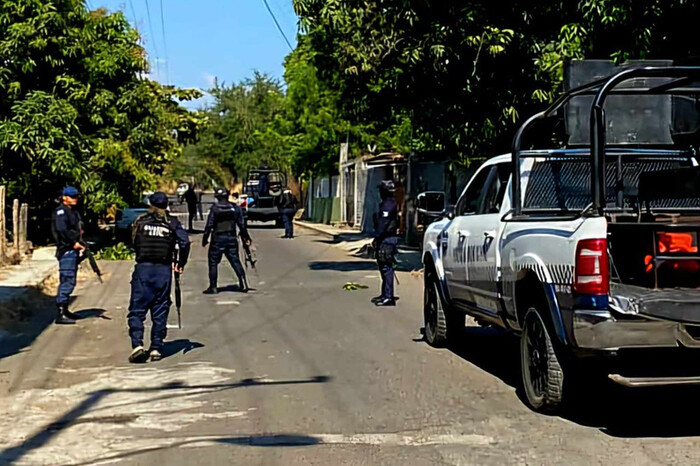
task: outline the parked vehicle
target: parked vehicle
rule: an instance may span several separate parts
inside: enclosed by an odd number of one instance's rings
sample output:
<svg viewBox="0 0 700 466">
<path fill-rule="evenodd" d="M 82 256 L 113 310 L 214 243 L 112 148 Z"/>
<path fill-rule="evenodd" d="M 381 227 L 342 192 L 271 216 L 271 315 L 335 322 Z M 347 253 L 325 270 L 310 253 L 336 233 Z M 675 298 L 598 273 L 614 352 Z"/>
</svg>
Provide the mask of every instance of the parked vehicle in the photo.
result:
<svg viewBox="0 0 700 466">
<path fill-rule="evenodd" d="M 685 135 L 686 147 L 648 148 L 606 145 L 605 101 L 610 95 L 649 94 L 700 94 L 700 68 L 635 68 L 566 93 L 547 110 L 530 118 L 515 134 L 513 153 L 491 158 L 476 171 L 450 215 L 428 227 L 423 243 L 425 339 L 435 347 L 464 336 L 465 315 L 473 316 L 480 324 L 497 326 L 519 335 L 523 391 L 531 408 L 546 412 L 558 410 L 581 371 L 583 357 L 591 357 L 589 378 L 601 372 L 615 382 L 630 387 L 670 384 L 700 384 L 700 376 L 668 373 L 682 349 L 687 349 L 696 362 L 700 356 L 700 172 L 691 146 L 700 142 L 697 132 Z M 521 150 L 523 135 L 538 121 L 556 115 L 574 96 L 593 95 L 590 147 L 543 150 Z M 646 349 L 676 348 L 663 359 L 666 373 L 619 363 L 623 354 L 638 362 Z M 623 85 L 637 78 L 652 78 L 647 85 Z"/>
<path fill-rule="evenodd" d="M 277 207 L 276 201 L 282 194 L 282 188 L 286 186 L 286 177 L 281 171 L 270 169 L 255 169 L 249 171 L 244 187 L 244 192 L 247 196 L 246 202 L 248 219 L 254 221 L 269 221 L 274 220 L 278 226 L 282 226 L 282 221 L 280 213 Z"/>
<path fill-rule="evenodd" d="M 129 208 L 118 211 L 116 218 L 115 231 L 115 235 L 118 242 L 123 242 L 127 244 L 130 244 L 132 240 L 132 226 L 136 219 L 149 211 L 147 207 L 137 207 L 135 208 Z"/>
</svg>

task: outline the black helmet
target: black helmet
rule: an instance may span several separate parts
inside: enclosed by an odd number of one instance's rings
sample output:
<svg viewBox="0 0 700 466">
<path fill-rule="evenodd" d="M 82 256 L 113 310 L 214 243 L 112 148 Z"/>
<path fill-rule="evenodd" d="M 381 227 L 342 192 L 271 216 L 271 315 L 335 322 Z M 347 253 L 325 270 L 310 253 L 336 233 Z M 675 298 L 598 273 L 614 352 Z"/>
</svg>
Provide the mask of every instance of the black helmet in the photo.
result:
<svg viewBox="0 0 700 466">
<path fill-rule="evenodd" d="M 394 193 L 396 189 L 395 183 L 391 180 L 383 180 L 379 185 L 379 189 L 382 191 L 389 193 Z"/>
<path fill-rule="evenodd" d="M 215 198 L 220 200 L 223 199 L 227 199 L 229 195 L 229 191 L 227 189 L 223 188 L 217 188 L 215 191 Z"/>
</svg>

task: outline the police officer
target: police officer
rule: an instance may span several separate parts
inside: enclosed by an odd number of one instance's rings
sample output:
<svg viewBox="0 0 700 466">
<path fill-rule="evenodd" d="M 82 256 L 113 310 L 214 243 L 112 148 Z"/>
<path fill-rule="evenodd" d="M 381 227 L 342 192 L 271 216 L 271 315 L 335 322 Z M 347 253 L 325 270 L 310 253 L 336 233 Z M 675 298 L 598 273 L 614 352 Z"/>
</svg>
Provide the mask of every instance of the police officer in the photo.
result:
<svg viewBox="0 0 700 466">
<path fill-rule="evenodd" d="M 293 223 L 293 219 L 297 209 L 297 199 L 288 187 L 285 187 L 281 196 L 276 199 L 277 206 L 284 224 L 285 232 L 284 238 L 292 239 L 294 236 Z"/>
<path fill-rule="evenodd" d="M 398 213 L 397 204 L 394 198 L 394 193 L 396 189 L 394 182 L 390 180 L 383 180 L 379 186 L 381 201 L 378 214 L 376 234 L 373 245 L 377 255 L 377 262 L 382 278 L 381 294 L 371 300 L 377 306 L 395 306 L 396 302 L 394 294 L 394 272 L 395 256 L 397 252 L 398 238 L 397 234 L 398 224 Z"/>
<path fill-rule="evenodd" d="M 165 193 L 157 192 L 149 197 L 150 209 L 148 213 L 138 218 L 134 225 L 134 246 L 136 253 L 136 264 L 132 277 L 128 321 L 132 350 L 129 361 L 133 363 L 142 363 L 149 359 L 156 361 L 162 359 L 162 349 L 167 332 L 167 322 L 171 302 L 170 295 L 173 269 L 176 273 L 181 273 L 188 259 L 190 244 L 188 236 L 178 219 L 169 215 L 166 211 L 168 199 Z M 152 325 L 150 350 L 146 351 L 143 346 L 144 330 L 144 322 L 150 310 Z"/>
<path fill-rule="evenodd" d="M 212 206 L 208 215 L 203 238 L 202 245 L 206 248 L 211 234 L 212 240 L 208 255 L 209 277 L 209 288 L 203 292 L 207 294 L 217 294 L 218 265 L 225 254 L 238 278 L 240 291 L 245 292 L 249 290 L 244 270 L 239 257 L 237 235 L 237 229 L 240 233 L 241 239 L 249 245 L 252 241 L 244 223 L 242 209 L 237 205 L 229 202 L 229 191 L 223 188 L 216 188 L 215 195 L 217 202 Z"/>
<path fill-rule="evenodd" d="M 81 244 L 82 228 L 82 223 L 80 215 L 76 210 L 76 206 L 79 200 L 79 192 L 75 187 L 67 186 L 62 190 L 61 205 L 52 213 L 52 234 L 57 244 L 56 257 L 59 263 L 59 273 L 60 283 L 56 299 L 58 313 L 55 322 L 59 324 L 75 324 L 76 315 L 69 311 L 70 296 L 76 285 L 77 270 L 81 259 L 81 251 L 86 248 Z"/>
</svg>

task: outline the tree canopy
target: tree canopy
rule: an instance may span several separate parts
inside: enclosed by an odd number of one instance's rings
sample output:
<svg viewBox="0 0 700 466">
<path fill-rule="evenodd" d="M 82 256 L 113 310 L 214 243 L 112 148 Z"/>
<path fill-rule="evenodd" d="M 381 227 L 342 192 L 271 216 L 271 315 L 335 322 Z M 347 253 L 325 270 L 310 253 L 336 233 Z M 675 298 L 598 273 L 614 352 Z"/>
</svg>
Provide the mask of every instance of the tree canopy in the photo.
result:
<svg viewBox="0 0 700 466">
<path fill-rule="evenodd" d="M 110 13 L 103 9 L 89 12 L 79 0 L 0 0 L 0 183 L 8 186 L 9 194 L 32 202 L 34 206 L 45 204 L 67 184 L 75 184 L 84 192 L 87 206 L 92 212 L 102 212 L 112 205 L 121 205 L 137 197 L 143 189 L 154 187 L 157 179 L 180 153 L 183 143 L 194 136 L 201 117 L 182 108 L 178 101 L 200 97 L 199 91 L 181 89 L 160 84 L 148 78 L 149 65 L 137 33 L 120 12 Z"/>
</svg>

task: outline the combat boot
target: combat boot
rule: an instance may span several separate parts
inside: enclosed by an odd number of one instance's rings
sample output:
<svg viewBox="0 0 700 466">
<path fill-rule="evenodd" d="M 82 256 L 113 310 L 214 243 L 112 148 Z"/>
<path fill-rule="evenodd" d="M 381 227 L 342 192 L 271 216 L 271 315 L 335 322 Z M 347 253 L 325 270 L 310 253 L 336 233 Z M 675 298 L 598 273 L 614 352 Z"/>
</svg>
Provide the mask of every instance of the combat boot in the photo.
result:
<svg viewBox="0 0 700 466">
<path fill-rule="evenodd" d="M 383 298 L 383 299 L 376 302 L 374 304 L 379 307 L 391 307 L 396 306 L 396 302 L 394 298 Z"/>
<path fill-rule="evenodd" d="M 249 289 L 246 279 L 242 279 L 240 280 L 239 281 L 239 290 L 243 293 L 248 293 Z"/>
<path fill-rule="evenodd" d="M 63 304 L 64 305 L 58 305 L 58 312 L 55 321 L 56 324 L 71 325 L 76 323 L 75 315 L 69 312 L 67 305 Z"/>
<path fill-rule="evenodd" d="M 209 295 L 213 295 L 218 294 L 218 290 L 217 287 L 211 287 L 211 286 L 204 291 L 203 290 L 203 294 Z"/>
</svg>

